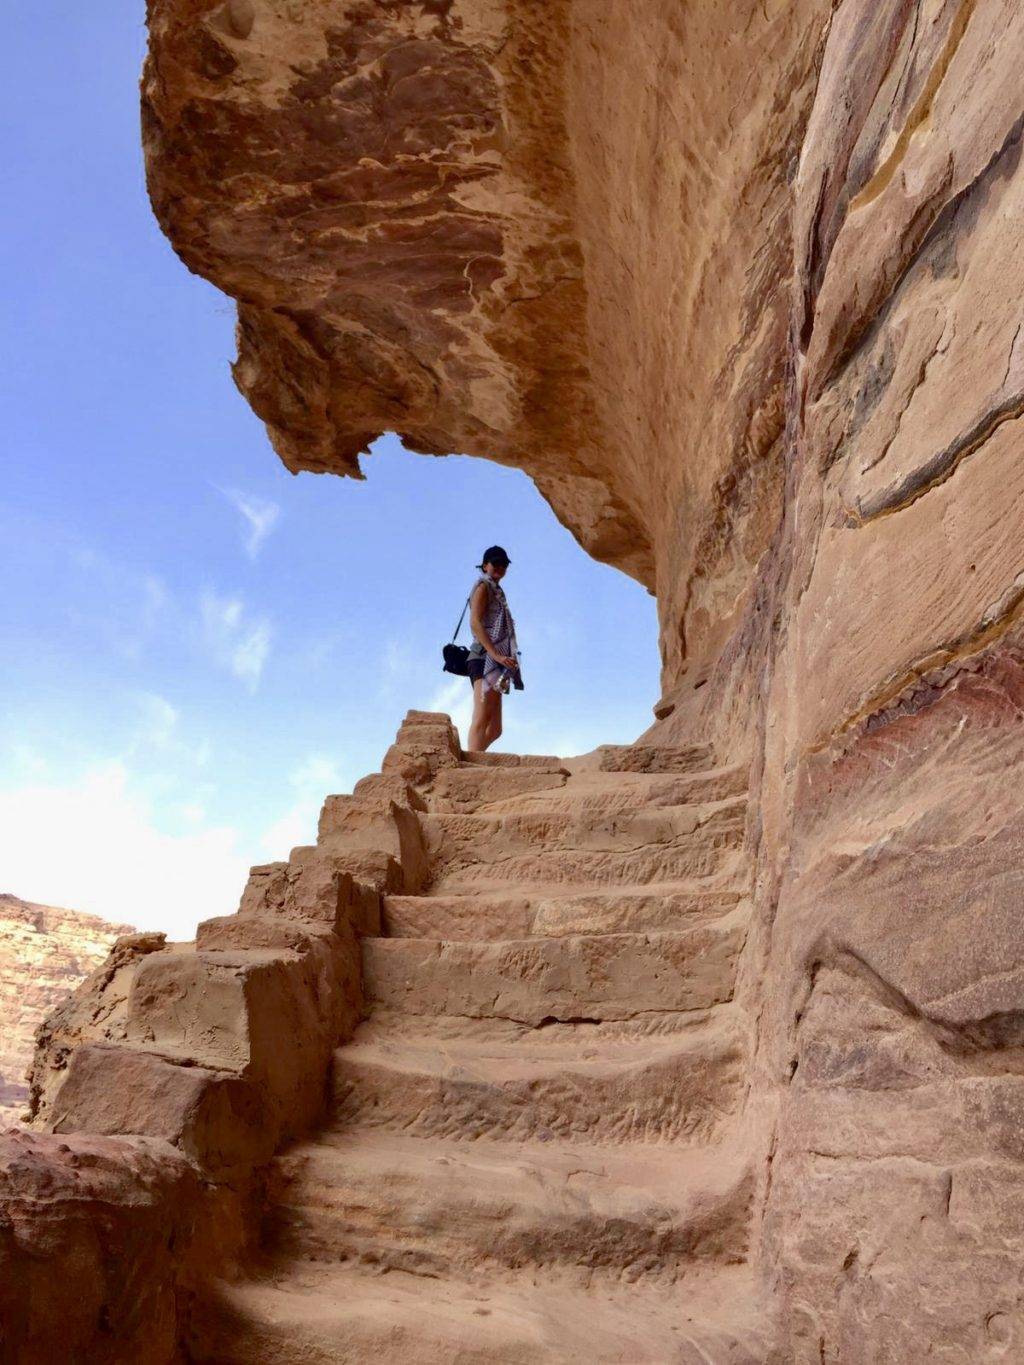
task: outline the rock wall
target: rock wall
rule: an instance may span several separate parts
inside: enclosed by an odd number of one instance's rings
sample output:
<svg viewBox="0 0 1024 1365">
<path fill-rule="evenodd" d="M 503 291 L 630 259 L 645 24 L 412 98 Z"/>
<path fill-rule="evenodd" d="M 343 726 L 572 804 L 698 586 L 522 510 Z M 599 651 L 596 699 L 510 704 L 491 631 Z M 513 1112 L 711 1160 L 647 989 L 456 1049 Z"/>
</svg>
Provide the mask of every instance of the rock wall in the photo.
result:
<svg viewBox="0 0 1024 1365">
<path fill-rule="evenodd" d="M 26 902 L 8 893 L 0 896 L 0 1126 L 18 1121 L 26 1107 L 29 1093 L 26 1074 L 32 1060 L 36 1030 L 46 1016 L 104 959 L 117 936 L 133 932 L 130 926 L 109 923 L 93 915 Z"/>
<path fill-rule="evenodd" d="M 1023 990 L 1019 916 L 1023 675 L 1020 416 L 1024 409 L 1019 217 L 1024 14 L 1008 0 L 751 0 L 727 7 L 593 0 L 350 0 L 150 0 L 151 53 L 143 83 L 144 131 L 154 209 L 184 260 L 240 300 L 237 378 L 289 468 L 353 474 L 372 435 L 393 428 L 416 450 L 476 453 L 525 468 L 585 549 L 641 579 L 658 594 L 664 674 L 650 745 L 710 738 L 723 759 L 753 764 L 747 843 L 756 865 L 754 917 L 740 961 L 739 999 L 750 1022 L 745 1135 L 761 1159 L 752 1252 L 776 1309 L 774 1361 L 820 1362 L 943 1361 L 1018 1359 L 1024 1351 L 1017 1268 L 1022 1220 Z M 358 843 L 363 814 L 336 812 Z"/>
<path fill-rule="evenodd" d="M 1024 14 L 1011 3 L 880 5 L 845 0 L 833 17 L 794 192 L 795 287 L 787 501 L 767 703 L 763 786 L 760 1088 L 779 1107 L 765 1245 L 796 1359 L 912 1359 L 926 1339 L 936 1360 L 1016 1359 L 1024 1350 L 1016 1276 L 1024 1182 L 1020 1138 L 1023 999 L 1020 969 L 1021 714 L 1021 440 L 1022 384 L 1019 213 L 1024 96 L 1016 73 L 1024 46 Z"/>
</svg>

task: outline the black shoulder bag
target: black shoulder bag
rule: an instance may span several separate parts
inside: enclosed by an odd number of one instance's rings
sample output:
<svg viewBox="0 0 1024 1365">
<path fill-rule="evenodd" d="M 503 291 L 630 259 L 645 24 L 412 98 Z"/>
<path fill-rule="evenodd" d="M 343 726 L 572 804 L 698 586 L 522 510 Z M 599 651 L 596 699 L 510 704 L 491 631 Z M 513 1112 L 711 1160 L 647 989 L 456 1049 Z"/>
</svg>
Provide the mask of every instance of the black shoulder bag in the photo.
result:
<svg viewBox="0 0 1024 1365">
<path fill-rule="evenodd" d="M 443 646 L 443 666 L 442 671 L 461 676 L 468 676 L 468 648 L 455 643 L 460 630 L 473 593 L 471 593 L 464 606 L 450 643 Z"/>
</svg>

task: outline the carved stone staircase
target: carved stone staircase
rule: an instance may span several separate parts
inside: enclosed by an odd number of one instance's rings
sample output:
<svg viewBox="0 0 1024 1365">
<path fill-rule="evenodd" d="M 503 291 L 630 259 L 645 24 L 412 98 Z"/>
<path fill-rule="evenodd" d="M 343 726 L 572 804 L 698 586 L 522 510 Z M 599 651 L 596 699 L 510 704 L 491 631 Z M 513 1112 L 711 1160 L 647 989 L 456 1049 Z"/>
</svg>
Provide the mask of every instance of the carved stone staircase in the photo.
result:
<svg viewBox="0 0 1024 1365">
<path fill-rule="evenodd" d="M 363 780 L 357 798 L 409 783 L 422 837 L 418 894 L 394 887 L 383 896 L 381 933 L 362 940 L 366 1021 L 335 1055 L 327 1117 L 320 1129 L 275 1158 L 259 1256 L 243 1278 L 221 1282 L 193 1313 L 192 1360 L 223 1363 L 418 1362 L 757 1362 L 765 1359 L 755 1292 L 746 1265 L 752 1177 L 731 1125 L 743 1078 L 744 1028 L 732 999 L 736 962 L 746 929 L 745 773 L 715 766 L 705 748 L 606 748 L 569 769 L 555 758 L 460 754 L 447 718 L 411 713 L 381 775 Z M 331 837 L 333 797 L 321 822 L 321 847 Z"/>
</svg>

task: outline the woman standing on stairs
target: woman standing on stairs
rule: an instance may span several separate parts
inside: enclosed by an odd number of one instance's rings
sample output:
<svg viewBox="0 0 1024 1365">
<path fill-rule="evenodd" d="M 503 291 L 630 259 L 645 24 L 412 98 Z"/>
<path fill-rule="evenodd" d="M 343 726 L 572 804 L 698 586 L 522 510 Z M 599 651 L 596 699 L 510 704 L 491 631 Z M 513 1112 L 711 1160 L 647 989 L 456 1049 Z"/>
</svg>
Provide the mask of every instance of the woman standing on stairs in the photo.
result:
<svg viewBox="0 0 1024 1365">
<path fill-rule="evenodd" d="M 507 552 L 499 545 L 486 549 L 479 567 L 482 575 L 470 594 L 470 623 L 475 642 L 469 650 L 468 667 L 474 695 L 474 710 L 468 738 L 468 750 L 484 751 L 502 734 L 502 698 L 512 683 L 518 690 L 523 687 L 519 672 L 514 624 L 501 584 L 510 562 Z"/>
</svg>

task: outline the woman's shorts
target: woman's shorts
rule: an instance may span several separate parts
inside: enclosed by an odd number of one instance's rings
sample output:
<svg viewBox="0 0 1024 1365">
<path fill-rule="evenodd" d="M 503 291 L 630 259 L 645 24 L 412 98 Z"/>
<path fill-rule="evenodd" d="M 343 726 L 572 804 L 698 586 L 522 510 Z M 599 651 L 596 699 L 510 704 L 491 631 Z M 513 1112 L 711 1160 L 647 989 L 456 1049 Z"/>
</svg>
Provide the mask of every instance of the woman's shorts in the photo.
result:
<svg viewBox="0 0 1024 1365">
<path fill-rule="evenodd" d="M 467 661 L 468 675 L 471 683 L 474 683 L 482 678 L 487 660 L 487 655 L 482 655 L 476 656 L 470 655 Z"/>
</svg>

